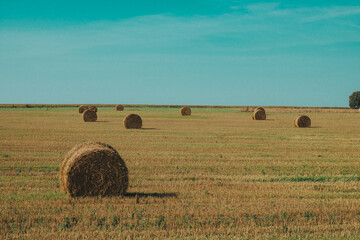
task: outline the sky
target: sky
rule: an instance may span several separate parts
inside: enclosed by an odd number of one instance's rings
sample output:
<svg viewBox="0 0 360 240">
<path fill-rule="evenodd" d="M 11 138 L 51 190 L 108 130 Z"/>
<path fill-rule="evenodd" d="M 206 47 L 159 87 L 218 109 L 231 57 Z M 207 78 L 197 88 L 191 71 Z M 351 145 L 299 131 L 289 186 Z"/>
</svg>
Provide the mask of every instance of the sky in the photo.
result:
<svg viewBox="0 0 360 240">
<path fill-rule="evenodd" d="M 53 0 L 0 0 L 0 103 L 85 104 L 170 104 L 183 105 L 306 106 L 329 107 L 347 107 L 349 103 L 348 97 L 352 92 L 360 90 L 360 4 L 359 0 L 318 1 L 314 0 L 292 1 L 182 0 L 85 1 Z"/>
</svg>

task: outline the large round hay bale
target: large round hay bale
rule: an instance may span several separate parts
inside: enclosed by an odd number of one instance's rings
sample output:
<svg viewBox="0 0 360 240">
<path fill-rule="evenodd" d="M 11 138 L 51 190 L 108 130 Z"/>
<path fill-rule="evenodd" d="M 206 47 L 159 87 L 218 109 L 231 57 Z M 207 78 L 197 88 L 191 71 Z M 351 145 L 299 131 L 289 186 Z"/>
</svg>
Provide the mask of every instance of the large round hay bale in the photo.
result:
<svg viewBox="0 0 360 240">
<path fill-rule="evenodd" d="M 189 107 L 182 107 L 180 110 L 181 117 L 182 116 L 190 116 L 191 114 L 191 108 Z"/>
<path fill-rule="evenodd" d="M 85 110 L 82 116 L 85 123 L 86 122 L 95 122 L 97 120 L 97 116 L 96 112 L 93 111 L 89 109 L 88 109 L 86 110 Z"/>
<path fill-rule="evenodd" d="M 88 109 L 88 106 L 84 105 L 80 105 L 78 109 L 78 112 L 82 114 L 84 111 Z"/>
<path fill-rule="evenodd" d="M 252 115 L 252 119 L 255 120 L 266 120 L 266 115 L 265 111 L 260 109 L 261 110 L 254 111 Z"/>
<path fill-rule="evenodd" d="M 124 162 L 116 150 L 105 143 L 87 142 L 85 143 L 79 144 L 69 151 L 62 163 L 60 170 L 60 178 L 61 188 L 72 197 L 101 195 L 102 196 L 121 195 L 126 193 L 128 186 L 128 170 Z"/>
<path fill-rule="evenodd" d="M 142 126 L 142 120 L 140 116 L 136 114 L 128 114 L 124 119 L 124 127 L 127 129 L 140 129 Z"/>
<path fill-rule="evenodd" d="M 124 106 L 120 104 L 119 104 L 115 106 L 115 109 L 118 111 L 123 111 L 124 110 Z"/>
<path fill-rule="evenodd" d="M 88 109 L 93 110 L 91 111 L 97 112 L 97 107 L 93 105 L 91 105 L 91 107 L 90 105 Z"/>
<path fill-rule="evenodd" d="M 295 127 L 303 128 L 304 127 L 311 127 L 311 120 L 308 116 L 304 115 L 300 115 L 295 118 L 294 123 Z"/>
<path fill-rule="evenodd" d="M 265 109 L 261 107 L 256 107 L 253 112 L 255 112 L 259 110 L 264 111 L 265 113 Z"/>
</svg>

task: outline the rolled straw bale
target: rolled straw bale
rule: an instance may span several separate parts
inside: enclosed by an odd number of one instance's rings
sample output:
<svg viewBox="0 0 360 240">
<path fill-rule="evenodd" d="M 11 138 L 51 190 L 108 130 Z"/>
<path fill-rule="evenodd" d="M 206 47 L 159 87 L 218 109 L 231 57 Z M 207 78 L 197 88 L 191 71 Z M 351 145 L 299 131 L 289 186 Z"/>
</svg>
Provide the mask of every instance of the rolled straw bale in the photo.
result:
<svg viewBox="0 0 360 240">
<path fill-rule="evenodd" d="M 97 119 L 97 113 L 89 109 L 85 110 L 85 111 L 82 116 L 85 123 L 86 122 L 95 122 Z"/>
<path fill-rule="evenodd" d="M 259 110 L 264 111 L 265 113 L 265 109 L 261 107 L 256 107 L 253 112 L 255 112 Z"/>
<path fill-rule="evenodd" d="M 93 110 L 91 111 L 97 112 L 97 107 L 93 105 L 91 105 L 91 107 L 90 105 L 88 109 Z"/>
<path fill-rule="evenodd" d="M 136 114 L 128 114 L 124 119 L 124 127 L 127 129 L 140 129 L 142 126 L 142 120 L 140 116 Z"/>
<path fill-rule="evenodd" d="M 123 111 L 124 110 L 124 106 L 120 104 L 119 104 L 115 106 L 115 109 L 118 111 Z"/>
<path fill-rule="evenodd" d="M 180 110 L 181 117 L 182 116 L 190 116 L 191 114 L 191 108 L 189 107 L 182 107 Z"/>
<path fill-rule="evenodd" d="M 254 111 L 252 115 L 252 119 L 255 120 L 266 120 L 266 114 L 264 110 L 256 110 L 258 111 Z"/>
<path fill-rule="evenodd" d="M 311 127 L 311 120 L 308 116 L 304 115 L 299 115 L 295 118 L 294 123 L 295 127 L 303 128 L 304 127 Z"/>
<path fill-rule="evenodd" d="M 62 163 L 60 170 L 60 180 L 61 188 L 72 197 L 101 195 L 102 196 L 121 195 L 126 193 L 128 186 L 128 170 L 124 162 L 116 150 L 107 144 L 96 142 L 88 142 L 79 144 L 69 151 Z"/>
<path fill-rule="evenodd" d="M 88 109 L 88 106 L 84 105 L 80 105 L 78 109 L 79 114 L 80 113 L 84 113 L 83 112 Z"/>
</svg>

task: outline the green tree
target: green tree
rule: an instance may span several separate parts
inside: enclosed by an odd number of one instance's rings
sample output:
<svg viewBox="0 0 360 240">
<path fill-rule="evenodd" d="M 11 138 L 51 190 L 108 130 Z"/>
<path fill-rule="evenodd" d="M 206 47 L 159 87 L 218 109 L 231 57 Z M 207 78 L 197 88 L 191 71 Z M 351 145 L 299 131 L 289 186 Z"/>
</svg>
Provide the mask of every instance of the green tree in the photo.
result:
<svg viewBox="0 0 360 240">
<path fill-rule="evenodd" d="M 352 93 L 349 97 L 349 106 L 352 108 L 360 108 L 360 91 L 356 91 Z"/>
</svg>

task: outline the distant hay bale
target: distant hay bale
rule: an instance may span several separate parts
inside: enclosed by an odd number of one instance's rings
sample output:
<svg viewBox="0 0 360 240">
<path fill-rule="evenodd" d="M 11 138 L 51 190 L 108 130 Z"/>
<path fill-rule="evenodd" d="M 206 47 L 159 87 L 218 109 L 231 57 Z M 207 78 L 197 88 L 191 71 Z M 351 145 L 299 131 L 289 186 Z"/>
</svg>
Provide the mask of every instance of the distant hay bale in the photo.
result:
<svg viewBox="0 0 360 240">
<path fill-rule="evenodd" d="M 122 195 L 126 193 L 128 186 L 128 170 L 125 163 L 116 150 L 107 144 L 95 142 L 88 142 L 79 144 L 69 151 L 62 163 L 60 170 L 60 180 L 61 188 L 72 197 L 89 196 L 98 196 L 96 195 L 107 196 Z"/>
<path fill-rule="evenodd" d="M 124 119 L 124 127 L 127 129 L 140 129 L 142 126 L 142 120 L 140 116 L 136 114 L 128 114 Z"/>
<path fill-rule="evenodd" d="M 260 110 L 265 112 L 265 109 L 261 107 L 257 107 L 252 111 L 254 112 Z"/>
<path fill-rule="evenodd" d="M 265 111 L 260 110 L 256 110 L 258 111 L 253 112 L 252 117 L 253 120 L 266 120 L 266 115 Z"/>
<path fill-rule="evenodd" d="M 85 110 L 82 116 L 84 121 L 87 122 L 95 122 L 97 119 L 97 113 L 89 109 L 88 109 L 86 110 Z"/>
<path fill-rule="evenodd" d="M 249 110 L 250 112 L 249 107 L 246 107 L 240 111 L 245 112 L 249 112 Z"/>
<path fill-rule="evenodd" d="M 303 128 L 306 127 L 311 127 L 311 120 L 308 116 L 304 115 L 300 115 L 295 118 L 294 123 L 295 127 Z"/>
<path fill-rule="evenodd" d="M 257 109 L 259 110 L 254 111 L 252 115 L 252 119 L 255 120 L 266 120 L 266 114 L 265 110 Z"/>
<path fill-rule="evenodd" d="M 91 111 L 97 112 L 97 107 L 93 105 L 91 107 L 90 105 L 88 109 L 93 110 Z"/>
<path fill-rule="evenodd" d="M 124 106 L 120 104 L 119 104 L 115 106 L 115 109 L 118 111 L 123 111 L 124 110 Z"/>
<path fill-rule="evenodd" d="M 84 111 L 88 109 L 88 106 L 84 105 L 80 105 L 78 109 L 78 112 L 82 114 Z"/>
<path fill-rule="evenodd" d="M 181 117 L 182 116 L 190 116 L 191 114 L 191 108 L 189 107 L 182 107 L 180 110 Z"/>
</svg>

